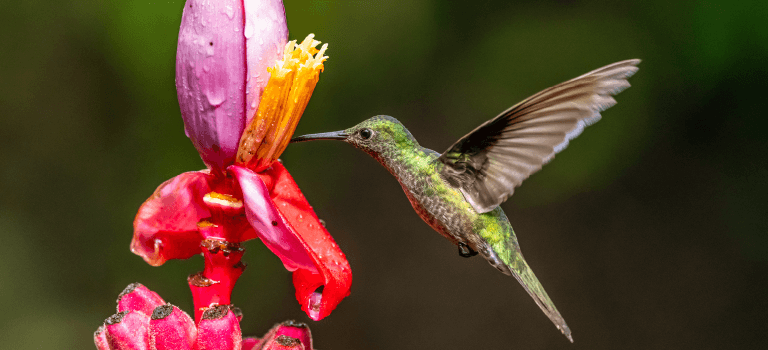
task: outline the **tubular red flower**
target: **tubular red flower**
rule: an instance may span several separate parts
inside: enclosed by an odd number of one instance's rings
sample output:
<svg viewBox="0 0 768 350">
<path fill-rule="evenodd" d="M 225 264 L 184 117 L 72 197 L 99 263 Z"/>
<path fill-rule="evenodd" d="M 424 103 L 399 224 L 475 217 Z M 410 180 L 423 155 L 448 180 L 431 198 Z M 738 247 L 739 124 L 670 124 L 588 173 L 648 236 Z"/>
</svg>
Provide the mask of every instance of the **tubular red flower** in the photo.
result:
<svg viewBox="0 0 768 350">
<path fill-rule="evenodd" d="M 279 162 L 275 162 L 267 171 L 258 174 L 239 166 L 229 166 L 228 171 L 239 188 L 232 191 L 242 196 L 245 209 L 244 214 L 251 226 L 242 227 L 230 220 L 226 224 L 241 233 L 238 238 L 242 241 L 258 237 L 278 256 L 289 271 L 294 271 L 293 279 L 296 290 L 296 296 L 303 310 L 314 320 L 319 320 L 327 316 L 349 292 L 351 285 L 351 270 L 343 253 L 317 217 L 288 172 Z M 142 206 L 136 219 L 132 250 L 152 264 L 160 264 L 171 258 L 188 258 L 203 251 L 209 257 L 210 251 L 201 247 L 203 236 L 217 235 L 201 229 L 199 223 L 212 214 L 203 201 L 203 197 L 214 188 L 221 187 L 215 178 L 205 171 L 182 174 L 160 186 L 153 196 Z M 195 300 L 208 300 L 198 306 L 206 306 L 210 303 L 229 304 L 228 293 L 241 270 L 221 271 L 207 265 L 205 278 L 214 281 L 208 284 L 192 283 Z M 236 264 L 243 252 L 237 252 L 237 261 L 223 265 L 230 267 Z M 207 287 L 223 289 L 214 293 Z M 220 296 L 213 299 L 211 293 Z"/>
<path fill-rule="evenodd" d="M 287 42 L 287 29 L 282 0 L 187 0 L 182 17 L 176 61 L 176 83 L 179 102 L 186 132 L 209 169 L 185 173 L 164 182 L 141 207 L 134 222 L 134 235 L 130 250 L 155 267 L 170 259 L 184 259 L 202 253 L 206 265 L 204 270 L 188 279 L 195 301 L 195 320 L 200 321 L 202 309 L 217 304 L 229 304 L 232 289 L 243 270 L 241 242 L 258 236 L 292 274 L 297 298 L 302 308 L 314 321 L 326 317 L 349 292 L 351 277 L 349 264 L 329 233 L 325 230 L 285 168 L 274 161 L 284 149 L 307 104 L 322 71 L 327 45 L 317 48 L 320 43 L 310 35 L 301 43 Z M 240 160 L 235 164 L 235 156 L 239 153 Z"/>
</svg>

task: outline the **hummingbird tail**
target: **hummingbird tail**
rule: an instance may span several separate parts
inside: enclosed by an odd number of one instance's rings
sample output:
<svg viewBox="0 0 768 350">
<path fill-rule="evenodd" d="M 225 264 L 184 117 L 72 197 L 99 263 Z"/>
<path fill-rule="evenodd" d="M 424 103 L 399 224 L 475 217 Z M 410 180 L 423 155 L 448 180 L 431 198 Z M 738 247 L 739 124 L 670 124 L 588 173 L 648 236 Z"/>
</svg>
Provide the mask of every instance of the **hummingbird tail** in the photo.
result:
<svg viewBox="0 0 768 350">
<path fill-rule="evenodd" d="M 490 264 L 505 274 L 515 277 L 536 303 L 545 314 L 562 333 L 573 343 L 572 333 L 570 329 L 539 281 L 523 257 L 523 256 L 516 244 L 514 248 L 503 252 L 507 253 L 499 257 L 493 249 L 483 249 L 486 251 L 481 251 Z"/>
</svg>

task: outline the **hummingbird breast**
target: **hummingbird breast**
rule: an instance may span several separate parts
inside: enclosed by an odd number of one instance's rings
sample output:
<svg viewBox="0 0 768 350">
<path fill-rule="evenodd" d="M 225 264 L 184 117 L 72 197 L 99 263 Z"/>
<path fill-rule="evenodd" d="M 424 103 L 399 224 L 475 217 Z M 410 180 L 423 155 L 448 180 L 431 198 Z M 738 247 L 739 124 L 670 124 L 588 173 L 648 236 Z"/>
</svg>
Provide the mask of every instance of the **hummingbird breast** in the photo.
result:
<svg viewBox="0 0 768 350">
<path fill-rule="evenodd" d="M 385 159 L 377 158 L 398 180 L 415 211 L 429 226 L 455 244 L 462 242 L 474 247 L 479 237 L 473 234 L 473 224 L 478 214 L 474 211 L 458 189 L 451 186 L 440 177 L 439 168 L 444 165 L 437 160 L 440 154 L 429 149 L 420 147 L 409 152 L 403 152 Z"/>
</svg>

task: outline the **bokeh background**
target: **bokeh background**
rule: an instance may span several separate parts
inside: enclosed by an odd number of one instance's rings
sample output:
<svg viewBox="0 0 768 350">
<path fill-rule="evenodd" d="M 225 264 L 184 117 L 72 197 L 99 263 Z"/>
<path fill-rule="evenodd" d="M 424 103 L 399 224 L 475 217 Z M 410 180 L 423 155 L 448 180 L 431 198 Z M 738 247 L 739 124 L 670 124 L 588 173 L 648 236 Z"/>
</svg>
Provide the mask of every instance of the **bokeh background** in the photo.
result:
<svg viewBox="0 0 768 350">
<path fill-rule="evenodd" d="M 330 45 L 328 63 L 297 133 L 341 130 L 378 113 L 398 117 L 425 146 L 440 151 L 480 123 L 535 92 L 614 61 L 641 57 L 641 69 L 613 108 L 523 186 L 503 206 L 517 232 L 526 257 L 572 329 L 575 345 L 563 338 L 514 279 L 502 275 L 478 257 L 467 260 L 416 216 L 395 180 L 371 158 L 343 143 L 323 142 L 290 146 L 282 158 L 347 256 L 354 272 L 353 292 L 325 321 L 313 323 L 298 309 L 288 271 L 259 241 L 249 241 L 244 259 L 249 265 L 232 299 L 244 310 L 243 332 L 260 336 L 273 324 L 289 318 L 310 322 L 318 349 L 768 349 L 768 204 L 766 85 L 768 70 L 768 2 L 762 1 L 506 1 L 335 1 L 285 0 L 291 39 L 311 33 Z M 0 17 L 4 49 L 0 55 L 0 282 L 2 348 L 15 349 L 93 349 L 92 332 L 113 312 L 116 295 L 129 283 L 139 281 L 187 311 L 192 307 L 185 276 L 202 268 L 201 257 L 150 267 L 128 250 L 135 211 L 160 183 L 182 172 L 204 167 L 183 131 L 174 84 L 175 51 L 183 1 L 29 1 L 5 1 Z"/>
</svg>

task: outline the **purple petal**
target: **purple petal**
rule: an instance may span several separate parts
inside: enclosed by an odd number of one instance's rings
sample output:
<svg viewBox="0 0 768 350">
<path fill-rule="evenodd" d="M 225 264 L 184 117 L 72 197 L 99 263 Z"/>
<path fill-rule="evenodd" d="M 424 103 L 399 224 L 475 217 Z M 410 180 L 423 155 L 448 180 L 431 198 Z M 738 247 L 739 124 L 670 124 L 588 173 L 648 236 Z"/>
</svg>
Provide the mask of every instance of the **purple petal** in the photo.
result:
<svg viewBox="0 0 768 350">
<path fill-rule="evenodd" d="M 253 1 L 227 0 L 214 1 L 202 0 L 188 0 L 184 7 L 179 35 L 176 65 L 176 85 L 178 98 L 187 136 L 191 139 L 205 163 L 211 168 L 222 169 L 233 162 L 241 135 L 248 116 L 257 108 L 261 93 L 268 80 L 267 67 L 274 64 L 284 45 L 287 40 L 287 32 L 282 2 L 273 0 Z"/>
<path fill-rule="evenodd" d="M 246 39 L 247 66 L 246 87 L 246 125 L 248 125 L 257 111 L 260 99 L 270 77 L 267 67 L 273 66 L 277 60 L 282 59 L 284 48 L 288 40 L 288 31 L 284 8 L 282 0 L 260 0 L 256 1 L 246 0 L 244 4 L 245 10 L 245 20 L 244 35 Z"/>
<path fill-rule="evenodd" d="M 317 273 L 317 268 L 307 251 L 307 246 L 287 225 L 284 219 L 276 208 L 270 196 L 269 190 L 259 176 L 249 169 L 238 166 L 231 166 L 227 169 L 235 175 L 241 187 L 245 209 L 247 219 L 265 245 L 280 258 L 287 270 L 292 271 L 302 269 Z"/>
</svg>

